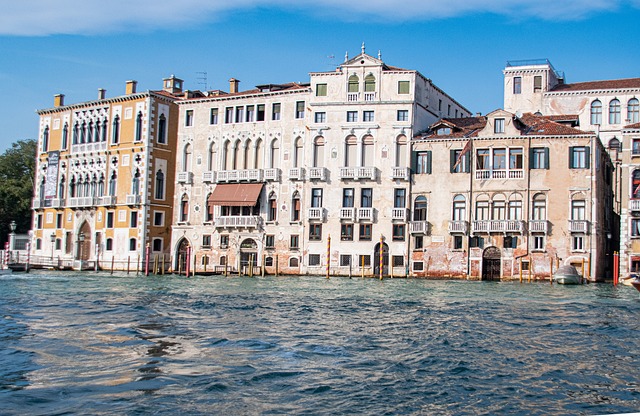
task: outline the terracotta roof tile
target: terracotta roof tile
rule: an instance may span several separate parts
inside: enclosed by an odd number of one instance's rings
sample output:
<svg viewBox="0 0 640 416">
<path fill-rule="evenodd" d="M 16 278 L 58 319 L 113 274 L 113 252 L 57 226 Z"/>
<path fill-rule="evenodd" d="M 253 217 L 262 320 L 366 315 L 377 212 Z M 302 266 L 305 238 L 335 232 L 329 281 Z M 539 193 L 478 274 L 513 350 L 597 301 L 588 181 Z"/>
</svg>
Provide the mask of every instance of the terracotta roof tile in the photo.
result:
<svg viewBox="0 0 640 416">
<path fill-rule="evenodd" d="M 551 90 L 553 92 L 576 91 L 599 90 L 640 88 L 640 78 L 629 78 L 627 79 L 593 81 L 568 84 L 562 84 L 558 85 Z"/>
<path fill-rule="evenodd" d="M 623 128 L 626 129 L 640 129 L 640 123 L 635 123 L 633 124 L 627 125 Z"/>
</svg>

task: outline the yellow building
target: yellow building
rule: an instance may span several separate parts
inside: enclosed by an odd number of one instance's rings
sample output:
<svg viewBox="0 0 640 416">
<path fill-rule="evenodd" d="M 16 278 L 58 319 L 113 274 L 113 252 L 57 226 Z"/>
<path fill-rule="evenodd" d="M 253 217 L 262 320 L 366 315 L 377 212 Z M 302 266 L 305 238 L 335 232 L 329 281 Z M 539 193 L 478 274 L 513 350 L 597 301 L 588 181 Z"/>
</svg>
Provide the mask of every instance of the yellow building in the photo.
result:
<svg viewBox="0 0 640 416">
<path fill-rule="evenodd" d="M 40 118 L 33 205 L 34 219 L 31 246 L 32 263 L 53 267 L 94 268 L 135 269 L 138 261 L 143 262 L 147 246 L 152 259 L 167 254 L 171 235 L 172 203 L 174 191 L 175 159 L 178 114 L 175 101 L 182 96 L 182 80 L 172 76 L 165 79 L 162 91 L 136 92 L 137 81 L 127 81 L 125 95 L 107 98 L 103 89 L 99 89 L 97 100 L 68 105 L 64 105 L 64 94 L 56 95 L 53 108 L 38 111 Z"/>
</svg>

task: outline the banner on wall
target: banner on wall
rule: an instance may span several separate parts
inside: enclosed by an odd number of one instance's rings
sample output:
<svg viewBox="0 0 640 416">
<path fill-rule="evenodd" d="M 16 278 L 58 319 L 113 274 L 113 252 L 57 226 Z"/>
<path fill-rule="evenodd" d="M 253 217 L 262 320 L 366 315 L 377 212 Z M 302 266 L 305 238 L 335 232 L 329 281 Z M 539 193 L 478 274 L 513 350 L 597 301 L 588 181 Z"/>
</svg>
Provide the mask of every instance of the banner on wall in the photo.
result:
<svg viewBox="0 0 640 416">
<path fill-rule="evenodd" d="M 52 151 L 48 153 L 48 162 L 44 194 L 44 199 L 52 199 L 56 197 L 57 190 L 57 186 L 59 170 L 59 151 Z"/>
</svg>

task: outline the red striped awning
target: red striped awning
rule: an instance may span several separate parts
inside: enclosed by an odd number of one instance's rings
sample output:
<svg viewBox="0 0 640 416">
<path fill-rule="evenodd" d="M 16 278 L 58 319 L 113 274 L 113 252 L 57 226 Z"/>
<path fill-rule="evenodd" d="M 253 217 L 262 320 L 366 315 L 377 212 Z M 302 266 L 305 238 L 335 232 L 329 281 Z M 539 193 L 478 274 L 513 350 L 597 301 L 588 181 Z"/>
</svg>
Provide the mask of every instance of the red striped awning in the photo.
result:
<svg viewBox="0 0 640 416">
<path fill-rule="evenodd" d="M 262 183 L 253 183 L 249 184 L 218 184 L 209 198 L 208 202 L 214 205 L 223 206 L 255 206 L 259 197 L 264 184 Z"/>
</svg>

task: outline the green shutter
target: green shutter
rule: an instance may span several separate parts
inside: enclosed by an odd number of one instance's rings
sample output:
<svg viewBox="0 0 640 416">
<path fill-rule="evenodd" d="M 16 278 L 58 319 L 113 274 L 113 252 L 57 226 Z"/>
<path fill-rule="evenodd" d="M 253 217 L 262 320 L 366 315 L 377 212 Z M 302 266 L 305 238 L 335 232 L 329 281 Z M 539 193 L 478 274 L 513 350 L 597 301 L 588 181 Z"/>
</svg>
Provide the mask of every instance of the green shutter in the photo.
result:
<svg viewBox="0 0 640 416">
<path fill-rule="evenodd" d="M 586 161 L 585 168 L 588 169 L 590 168 L 590 147 L 586 146 L 585 147 L 585 157 Z"/>
<path fill-rule="evenodd" d="M 535 169 L 534 160 L 534 148 L 530 148 L 529 151 L 529 168 L 531 169 Z"/>
<path fill-rule="evenodd" d="M 549 156 L 550 158 L 549 148 L 545 147 L 544 150 L 544 169 L 549 169 L 550 167 L 550 163 Z"/>
<path fill-rule="evenodd" d="M 572 169 L 574 168 L 573 163 L 573 159 L 574 147 L 570 145 L 568 154 L 569 156 L 569 165 L 568 165 L 570 169 Z"/>
<path fill-rule="evenodd" d="M 417 170 L 417 152 L 413 151 L 412 153 L 411 151 L 411 168 L 412 174 L 416 174 Z"/>
<path fill-rule="evenodd" d="M 470 173 L 471 154 L 471 149 L 469 149 L 464 157 L 463 161 L 464 163 L 464 172 L 466 173 Z"/>
<path fill-rule="evenodd" d="M 432 151 L 427 151 L 427 159 L 426 163 L 427 163 L 426 169 L 426 173 L 429 174 L 433 173 L 432 172 Z"/>
<path fill-rule="evenodd" d="M 455 157 L 456 150 L 454 149 L 450 149 L 450 173 L 454 173 L 454 166 L 456 162 L 456 155 Z"/>
</svg>

